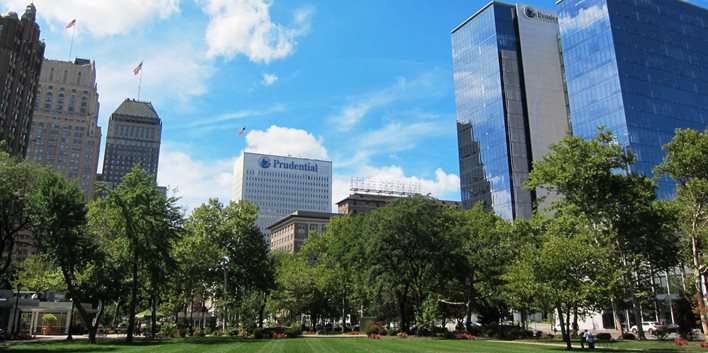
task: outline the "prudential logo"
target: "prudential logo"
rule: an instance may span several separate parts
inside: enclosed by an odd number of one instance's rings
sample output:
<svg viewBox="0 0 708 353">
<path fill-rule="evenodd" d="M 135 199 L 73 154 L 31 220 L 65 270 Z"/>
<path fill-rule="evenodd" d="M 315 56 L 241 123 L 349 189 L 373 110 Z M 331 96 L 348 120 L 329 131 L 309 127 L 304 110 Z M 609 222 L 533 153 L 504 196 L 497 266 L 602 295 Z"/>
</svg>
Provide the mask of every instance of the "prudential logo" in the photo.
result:
<svg viewBox="0 0 708 353">
<path fill-rule="evenodd" d="M 526 16 L 526 17 L 531 18 L 531 19 L 536 17 L 537 15 L 537 14 L 536 10 L 529 6 L 526 6 L 524 12 Z"/>
<path fill-rule="evenodd" d="M 259 163 L 260 167 L 265 169 L 270 167 L 271 165 L 271 161 L 269 157 L 262 157 L 261 159 L 260 157 Z"/>
</svg>

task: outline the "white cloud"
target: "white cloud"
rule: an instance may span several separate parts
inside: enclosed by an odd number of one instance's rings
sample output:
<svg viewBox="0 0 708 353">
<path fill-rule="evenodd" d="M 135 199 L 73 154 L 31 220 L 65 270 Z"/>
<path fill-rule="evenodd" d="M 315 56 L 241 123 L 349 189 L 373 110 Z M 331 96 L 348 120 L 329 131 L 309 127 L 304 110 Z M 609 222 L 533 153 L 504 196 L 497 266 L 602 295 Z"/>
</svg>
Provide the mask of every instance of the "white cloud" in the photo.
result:
<svg viewBox="0 0 708 353">
<path fill-rule="evenodd" d="M 329 118 L 330 123 L 336 127 L 339 131 L 349 131 L 368 115 L 377 109 L 383 108 L 397 102 L 429 98 L 440 94 L 442 84 L 438 82 L 439 79 L 435 72 L 427 72 L 412 80 L 400 77 L 396 79 L 395 83 L 385 88 L 364 94 L 350 99 L 350 103 L 340 108 L 340 112 Z"/>
<path fill-rule="evenodd" d="M 110 114 L 125 98 L 137 98 L 138 92 L 138 86 L 141 79 L 140 99 L 153 102 L 159 114 L 160 106 L 187 105 L 191 104 L 192 98 L 208 92 L 207 82 L 214 72 L 213 67 L 199 57 L 192 55 L 195 50 L 188 41 L 179 43 L 166 43 L 160 46 L 153 46 L 154 50 L 144 58 L 137 57 L 131 60 L 111 59 L 97 62 L 97 78 L 102 110 L 108 109 L 102 112 Z M 132 70 L 141 60 L 143 63 L 141 78 L 132 74 Z"/>
<path fill-rule="evenodd" d="M 566 32 L 575 31 L 586 27 L 592 23 L 605 16 L 605 21 L 609 21 L 607 5 L 605 3 L 602 7 L 595 5 L 584 9 L 580 9 L 576 15 L 572 17 L 560 17 L 560 25 Z"/>
<path fill-rule="evenodd" d="M 93 0 L 33 0 L 37 9 L 38 17 L 47 19 L 52 25 L 53 30 L 65 30 L 64 26 L 72 19 L 76 19 L 76 35 L 79 36 L 86 32 L 98 37 L 124 34 L 140 30 L 155 20 L 155 18 L 165 19 L 178 12 L 180 8 L 180 0 L 122 0 L 118 1 L 112 0 L 101 1 Z M 24 0 L 7 0 L 5 8 L 21 13 L 30 1 Z"/>
<path fill-rule="evenodd" d="M 225 203 L 231 201 L 231 191 L 233 176 L 233 160 L 201 161 L 196 159 L 184 152 L 171 150 L 169 144 L 163 144 L 161 149 L 158 176 L 158 184 L 164 186 L 177 189 L 176 196 L 181 197 L 179 204 L 189 209 L 193 209 L 206 202 L 211 198 L 218 198 Z"/>
<path fill-rule="evenodd" d="M 326 160 L 328 159 L 327 150 L 323 147 L 323 138 L 317 138 L 305 130 L 275 126 L 270 127 L 265 131 L 257 130 L 253 130 L 247 134 L 246 139 L 247 146 L 246 151 L 250 152 L 279 155 Z"/>
<path fill-rule="evenodd" d="M 420 185 L 420 193 L 424 195 L 430 194 L 432 196 L 439 199 L 446 199 L 459 200 L 459 195 L 460 181 L 458 176 L 454 174 L 449 174 L 440 168 L 435 169 L 435 179 L 429 179 L 421 178 L 414 176 L 406 176 L 402 167 L 393 165 L 381 167 L 376 167 L 364 165 L 351 175 L 337 174 L 333 175 L 333 209 L 336 213 L 336 202 L 340 201 L 352 193 L 349 190 L 352 177 L 373 179 L 384 181 L 403 181 L 409 183 Z"/>
<path fill-rule="evenodd" d="M 278 79 L 277 75 L 273 74 L 263 73 L 263 75 L 262 84 L 266 86 L 270 86 L 274 84 Z"/>
<path fill-rule="evenodd" d="M 218 129 L 228 129 L 237 126 L 243 125 L 241 122 L 240 125 L 236 125 L 236 122 L 244 119 L 261 117 L 277 113 L 285 112 L 285 107 L 281 104 L 278 103 L 265 109 L 258 109 L 244 110 L 223 114 L 213 118 L 207 118 L 181 125 L 175 125 L 174 128 L 197 128 L 209 130 Z"/>
<path fill-rule="evenodd" d="M 375 150 L 379 153 L 407 150 L 414 148 L 419 141 L 423 138 L 433 136 L 438 136 L 442 134 L 448 134 L 451 130 L 450 125 L 443 124 L 439 122 L 429 122 L 399 123 L 395 122 L 387 125 L 380 129 L 367 132 L 357 138 L 360 142 L 356 148 L 364 150 Z"/>
<path fill-rule="evenodd" d="M 208 45 L 207 57 L 223 56 L 227 61 L 239 54 L 247 56 L 250 61 L 268 63 L 273 60 L 280 59 L 293 53 L 296 43 L 296 39 L 309 31 L 310 20 L 313 12 L 311 9 L 303 9 L 295 11 L 293 15 L 293 25 L 288 27 L 272 22 L 270 15 L 270 7 L 272 3 L 266 0 L 201 0 L 203 10 L 210 18 L 205 37 Z"/>
</svg>

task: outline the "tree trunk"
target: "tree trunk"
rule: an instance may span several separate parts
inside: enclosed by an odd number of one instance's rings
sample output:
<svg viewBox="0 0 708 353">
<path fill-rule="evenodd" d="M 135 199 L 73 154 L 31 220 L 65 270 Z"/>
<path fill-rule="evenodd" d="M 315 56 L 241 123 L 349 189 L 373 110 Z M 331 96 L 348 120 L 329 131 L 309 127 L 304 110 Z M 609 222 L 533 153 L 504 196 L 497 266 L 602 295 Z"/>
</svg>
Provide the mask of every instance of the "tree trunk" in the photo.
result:
<svg viewBox="0 0 708 353">
<path fill-rule="evenodd" d="M 643 330 L 642 323 L 643 320 L 641 312 L 641 304 L 639 299 L 636 295 L 636 289 L 634 279 L 632 273 L 627 276 L 629 280 L 628 283 L 629 283 L 630 297 L 632 305 L 633 314 L 635 318 L 637 330 L 638 338 L 641 340 L 646 340 L 645 334 Z"/>
<path fill-rule="evenodd" d="M 472 306 L 474 286 L 473 285 L 472 278 L 470 277 L 469 279 L 467 295 L 466 310 L 466 328 L 467 332 L 472 332 L 472 326 L 473 326 L 471 321 L 472 311 Z"/>
<path fill-rule="evenodd" d="M 706 335 L 704 335 L 704 341 L 708 343 L 708 302 L 706 296 L 706 285 L 704 281 L 703 275 L 701 272 L 701 254 L 699 246 L 699 241 L 694 232 L 691 234 L 692 248 L 692 258 L 695 283 L 695 289 L 699 296 L 698 300 L 696 300 L 703 330 Z M 696 222 L 694 222 L 692 226 L 695 232 L 696 227 Z"/>
<path fill-rule="evenodd" d="M 573 306 L 573 330 L 576 334 L 577 333 L 579 332 L 578 315 L 578 304 L 576 301 Z"/>
<path fill-rule="evenodd" d="M 131 295 L 129 309 L 129 315 L 128 330 L 126 338 L 126 342 L 131 343 L 133 340 L 133 335 L 135 327 L 135 318 L 137 302 L 138 288 L 138 266 L 137 259 L 133 253 L 132 274 Z"/>
<path fill-rule="evenodd" d="M 618 335 L 617 339 L 620 340 L 624 338 L 624 327 L 621 321 L 619 314 L 619 307 L 618 303 L 616 299 L 612 299 L 611 302 L 615 327 L 615 328 L 618 332 L 619 336 Z M 629 319 L 628 317 L 627 320 Z"/>
<path fill-rule="evenodd" d="M 343 294 L 342 299 L 342 308 L 341 313 L 342 317 L 341 326 L 341 333 L 344 334 L 345 332 L 346 321 L 345 312 L 345 306 L 346 304 L 345 297 Z"/>
<path fill-rule="evenodd" d="M 560 304 L 557 304 L 556 308 L 561 328 L 561 332 L 563 339 L 563 340 L 566 344 L 566 349 L 568 350 L 572 350 L 572 347 L 569 334 L 564 321 L 563 311 Z"/>
<path fill-rule="evenodd" d="M 263 295 L 263 300 L 259 308 L 259 318 L 258 316 L 259 324 L 258 328 L 263 328 L 264 314 L 266 304 L 267 300 L 267 296 L 264 292 Z"/>
<path fill-rule="evenodd" d="M 189 336 L 193 336 L 193 321 L 194 297 L 194 293 L 192 290 L 191 294 L 190 299 L 189 309 L 190 307 L 189 331 Z"/>
<path fill-rule="evenodd" d="M 156 325 L 157 317 L 156 319 L 157 311 L 157 303 L 156 294 L 153 290 L 151 301 L 151 338 L 155 339 L 157 331 Z"/>
</svg>

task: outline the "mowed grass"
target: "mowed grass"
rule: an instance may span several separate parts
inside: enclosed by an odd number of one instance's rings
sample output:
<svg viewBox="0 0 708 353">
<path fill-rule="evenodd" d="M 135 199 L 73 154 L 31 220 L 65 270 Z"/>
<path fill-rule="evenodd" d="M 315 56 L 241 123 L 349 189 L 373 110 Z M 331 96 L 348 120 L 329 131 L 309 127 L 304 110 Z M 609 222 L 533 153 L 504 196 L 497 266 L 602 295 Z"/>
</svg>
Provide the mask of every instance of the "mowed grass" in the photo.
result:
<svg viewBox="0 0 708 353">
<path fill-rule="evenodd" d="M 151 341 L 139 341 L 130 345 L 117 340 L 100 340 L 98 344 L 92 346 L 85 341 L 66 342 L 62 341 L 17 344 L 1 347 L 0 351 L 21 352 L 29 353 L 38 352 L 86 353 L 137 352 L 177 353 L 184 352 L 209 353 L 268 353 L 272 352 L 295 353 L 441 353 L 468 352 L 510 352 L 515 353 L 538 352 L 565 352 L 564 346 L 558 343 L 544 344 L 533 342 L 479 340 L 473 341 L 412 338 L 407 339 L 389 338 L 378 340 L 359 338 L 310 338 L 267 340 L 258 340 L 238 338 L 208 337 L 206 338 L 191 338 Z M 594 352 L 619 352 L 623 351 L 666 352 L 707 351 L 693 343 L 687 347 L 678 347 L 669 342 L 646 341 L 644 342 L 624 342 L 608 344 L 600 344 Z M 579 345 L 574 344 L 574 349 L 579 351 Z"/>
</svg>

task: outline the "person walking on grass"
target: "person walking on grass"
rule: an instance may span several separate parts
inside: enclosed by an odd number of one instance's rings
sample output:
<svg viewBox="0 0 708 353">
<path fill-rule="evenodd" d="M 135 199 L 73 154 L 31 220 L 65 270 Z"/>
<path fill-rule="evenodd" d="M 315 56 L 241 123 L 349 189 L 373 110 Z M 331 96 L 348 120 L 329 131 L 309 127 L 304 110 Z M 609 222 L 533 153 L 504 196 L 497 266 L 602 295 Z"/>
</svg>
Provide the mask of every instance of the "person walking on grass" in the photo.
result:
<svg viewBox="0 0 708 353">
<path fill-rule="evenodd" d="M 594 350 L 595 348 L 594 337 L 591 331 L 585 330 L 584 336 L 589 348 L 589 349 Z"/>
<path fill-rule="evenodd" d="M 581 349 L 584 349 L 585 347 L 586 339 L 586 335 L 588 331 L 587 329 L 582 333 L 580 335 L 580 339 Z"/>
</svg>

